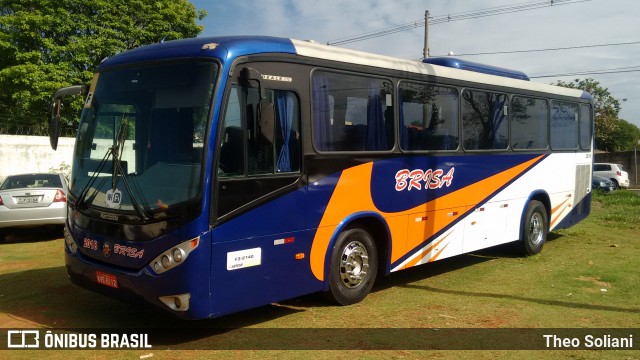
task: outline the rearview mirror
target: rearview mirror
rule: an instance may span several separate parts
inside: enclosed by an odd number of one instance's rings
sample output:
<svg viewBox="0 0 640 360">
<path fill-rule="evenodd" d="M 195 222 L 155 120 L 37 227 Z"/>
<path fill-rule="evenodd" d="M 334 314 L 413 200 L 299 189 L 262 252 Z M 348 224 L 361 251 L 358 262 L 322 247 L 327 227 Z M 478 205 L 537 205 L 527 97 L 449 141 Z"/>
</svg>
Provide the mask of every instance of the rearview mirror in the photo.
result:
<svg viewBox="0 0 640 360">
<path fill-rule="evenodd" d="M 52 150 L 57 150 L 58 141 L 60 132 L 60 126 L 62 102 L 62 98 L 71 95 L 85 95 L 87 92 L 87 87 L 82 85 L 76 85 L 59 89 L 53 94 L 51 104 L 51 116 L 49 120 L 48 129 L 50 143 Z"/>
</svg>

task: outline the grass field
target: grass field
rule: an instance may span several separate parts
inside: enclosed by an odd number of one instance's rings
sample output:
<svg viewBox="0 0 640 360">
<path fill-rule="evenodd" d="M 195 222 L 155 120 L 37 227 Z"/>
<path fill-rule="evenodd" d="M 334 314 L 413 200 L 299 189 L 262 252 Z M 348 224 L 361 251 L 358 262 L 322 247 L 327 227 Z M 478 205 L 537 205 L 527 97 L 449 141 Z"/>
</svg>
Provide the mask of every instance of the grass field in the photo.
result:
<svg viewBox="0 0 640 360">
<path fill-rule="evenodd" d="M 319 295 L 307 296 L 209 321 L 183 322 L 151 309 L 146 309 L 100 296 L 72 285 L 65 276 L 62 239 L 47 239 L 44 233 L 19 234 L 0 246 L 0 329 L 25 328 L 164 328 L 179 335 L 179 328 L 198 327 L 201 336 L 190 340 L 194 344 L 221 341 L 231 336 L 219 330 L 227 328 L 288 329 L 437 328 L 640 328 L 640 197 L 629 191 L 619 191 L 612 194 L 595 194 L 590 217 L 573 228 L 551 233 L 542 253 L 534 257 L 520 258 L 511 246 L 503 246 L 449 259 L 393 274 L 378 281 L 372 293 L 361 303 L 346 307 L 330 306 Z M 144 350 L 96 351 L 0 351 L 0 358 L 24 359 L 38 357 L 61 359 L 74 358 L 142 358 L 208 357 L 234 356 L 246 358 L 274 357 L 288 359 L 304 357 L 413 358 L 432 356 L 439 358 L 536 358 L 639 359 L 638 351 L 439 351 L 402 350 L 376 351 L 207 351 L 184 350 L 178 351 Z M 363 331 L 353 331 L 355 348 L 367 349 L 369 339 L 362 339 Z M 174 347 L 186 345 L 178 341 Z"/>
</svg>

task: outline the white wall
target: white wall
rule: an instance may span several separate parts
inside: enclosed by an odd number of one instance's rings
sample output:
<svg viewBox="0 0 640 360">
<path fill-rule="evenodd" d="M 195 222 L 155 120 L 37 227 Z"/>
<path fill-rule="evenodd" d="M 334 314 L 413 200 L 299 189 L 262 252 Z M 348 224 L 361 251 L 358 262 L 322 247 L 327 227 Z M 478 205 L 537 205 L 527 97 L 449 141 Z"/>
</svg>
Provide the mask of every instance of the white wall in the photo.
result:
<svg viewBox="0 0 640 360">
<path fill-rule="evenodd" d="M 51 149 L 48 137 L 40 136 L 0 135 L 0 181 L 4 180 L 6 176 L 14 174 L 41 172 L 49 172 L 51 168 L 58 168 L 63 162 L 68 165 L 71 165 L 74 142 L 75 138 L 60 138 L 58 143 L 57 152 Z"/>
</svg>

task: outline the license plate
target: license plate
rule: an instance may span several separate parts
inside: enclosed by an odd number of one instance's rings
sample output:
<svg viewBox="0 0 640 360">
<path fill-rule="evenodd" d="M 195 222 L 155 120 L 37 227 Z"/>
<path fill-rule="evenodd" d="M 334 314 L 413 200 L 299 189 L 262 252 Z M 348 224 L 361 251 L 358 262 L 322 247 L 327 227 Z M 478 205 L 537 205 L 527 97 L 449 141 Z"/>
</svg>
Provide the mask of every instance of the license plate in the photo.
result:
<svg viewBox="0 0 640 360">
<path fill-rule="evenodd" d="M 40 196 L 33 196 L 29 197 L 21 197 L 17 198 L 17 204 L 27 204 L 38 203 L 39 201 Z"/>
<path fill-rule="evenodd" d="M 104 285 L 114 288 L 118 288 L 118 284 L 116 276 L 114 275 L 98 271 L 96 271 L 96 281 L 101 284 Z"/>
</svg>

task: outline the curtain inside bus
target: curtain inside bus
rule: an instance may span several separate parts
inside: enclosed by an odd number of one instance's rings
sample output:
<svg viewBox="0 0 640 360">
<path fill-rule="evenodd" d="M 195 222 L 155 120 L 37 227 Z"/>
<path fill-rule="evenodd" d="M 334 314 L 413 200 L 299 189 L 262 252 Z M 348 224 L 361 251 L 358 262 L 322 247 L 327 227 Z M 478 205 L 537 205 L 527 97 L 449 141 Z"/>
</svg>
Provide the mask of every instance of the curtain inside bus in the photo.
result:
<svg viewBox="0 0 640 360">
<path fill-rule="evenodd" d="M 291 172 L 290 142 L 291 138 L 292 126 L 294 114 L 295 99 L 293 94 L 291 92 L 277 91 L 276 94 L 277 109 L 280 122 L 280 127 L 283 143 L 277 161 L 276 166 L 279 172 Z"/>
</svg>

